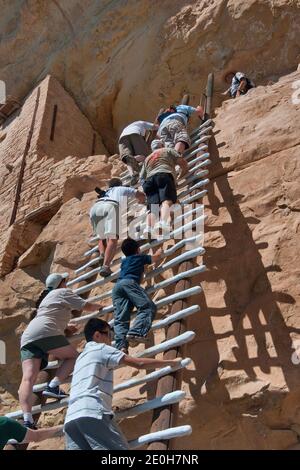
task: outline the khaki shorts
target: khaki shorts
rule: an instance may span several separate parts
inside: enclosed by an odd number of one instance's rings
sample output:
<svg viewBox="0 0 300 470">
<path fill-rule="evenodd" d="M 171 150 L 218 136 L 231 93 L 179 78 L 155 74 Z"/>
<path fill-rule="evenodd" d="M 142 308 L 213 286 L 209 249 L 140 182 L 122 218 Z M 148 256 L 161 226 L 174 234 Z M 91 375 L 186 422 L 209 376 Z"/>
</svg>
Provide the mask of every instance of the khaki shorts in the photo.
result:
<svg viewBox="0 0 300 470">
<path fill-rule="evenodd" d="M 44 369 L 48 363 L 48 352 L 52 350 L 70 345 L 70 344 L 66 337 L 62 335 L 53 336 L 42 338 L 27 344 L 21 348 L 20 355 L 21 353 L 21 360 L 22 362 L 28 359 L 36 358 L 41 359 L 41 363 L 40 370 Z"/>
<path fill-rule="evenodd" d="M 163 127 L 160 128 L 159 132 L 159 136 L 164 142 L 166 147 L 174 148 L 176 144 L 180 142 L 184 143 L 187 149 L 190 145 L 190 139 L 185 125 L 178 119 L 168 119 Z"/>
<path fill-rule="evenodd" d="M 119 217 L 118 204 L 113 202 L 105 201 L 95 203 L 90 212 L 90 217 L 93 229 L 94 234 L 99 236 L 100 239 L 113 238 L 117 238 L 119 235 Z"/>
<path fill-rule="evenodd" d="M 119 149 L 120 157 L 122 161 L 128 156 L 144 155 L 146 157 L 151 153 L 151 149 L 147 142 L 145 141 L 144 137 L 138 134 L 133 134 L 122 137 L 119 141 Z"/>
</svg>

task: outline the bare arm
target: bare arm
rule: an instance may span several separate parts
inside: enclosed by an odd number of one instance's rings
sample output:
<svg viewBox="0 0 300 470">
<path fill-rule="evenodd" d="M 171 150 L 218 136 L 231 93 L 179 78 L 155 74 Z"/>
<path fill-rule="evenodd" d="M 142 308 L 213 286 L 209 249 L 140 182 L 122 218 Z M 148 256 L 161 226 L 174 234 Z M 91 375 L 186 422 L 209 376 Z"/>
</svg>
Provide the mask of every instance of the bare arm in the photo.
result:
<svg viewBox="0 0 300 470">
<path fill-rule="evenodd" d="M 138 369 L 144 369 L 159 368 L 169 366 L 175 366 L 183 359 L 181 358 L 177 358 L 174 360 L 160 360 L 149 358 L 135 358 L 131 356 L 127 355 L 126 355 L 120 360 L 120 365 L 129 366 Z"/>
<path fill-rule="evenodd" d="M 181 171 L 180 176 L 181 177 L 184 175 L 188 172 L 188 164 L 186 160 L 182 157 L 178 158 L 177 159 L 177 163 L 180 167 Z"/>
<path fill-rule="evenodd" d="M 242 78 L 240 82 L 240 84 L 238 88 L 239 91 L 243 91 L 246 87 L 247 83 L 247 79 L 246 78 Z"/>
<path fill-rule="evenodd" d="M 221 93 L 221 95 L 225 96 L 228 95 L 229 95 L 231 87 L 229 87 L 226 91 Z"/>
<path fill-rule="evenodd" d="M 62 424 L 61 426 L 57 426 L 50 428 L 44 428 L 36 430 L 34 430 L 28 429 L 26 433 L 25 437 L 22 443 L 39 442 L 46 439 L 60 435 L 63 428 Z"/>
<path fill-rule="evenodd" d="M 89 312 L 93 312 L 97 310 L 99 310 L 103 308 L 103 305 L 94 303 L 87 302 L 84 307 L 83 310 Z"/>
<path fill-rule="evenodd" d="M 155 264 L 155 266 L 164 255 L 163 250 L 161 248 L 159 249 L 151 256 L 153 264 Z"/>
<path fill-rule="evenodd" d="M 196 108 L 197 111 L 196 112 L 199 118 L 202 119 L 203 119 L 205 112 L 204 114 L 204 110 L 202 106 L 200 105 L 199 104 Z"/>
</svg>

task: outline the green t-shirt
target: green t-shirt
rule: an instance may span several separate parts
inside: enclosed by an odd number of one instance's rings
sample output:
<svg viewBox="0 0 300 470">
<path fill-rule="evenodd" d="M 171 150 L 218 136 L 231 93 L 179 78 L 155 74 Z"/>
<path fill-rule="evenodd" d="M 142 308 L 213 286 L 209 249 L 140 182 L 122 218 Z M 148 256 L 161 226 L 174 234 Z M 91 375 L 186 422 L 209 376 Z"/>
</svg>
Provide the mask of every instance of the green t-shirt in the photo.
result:
<svg viewBox="0 0 300 470">
<path fill-rule="evenodd" d="M 19 442 L 23 441 L 27 432 L 27 428 L 25 427 L 15 420 L 5 417 L 0 417 L 0 450 L 4 448 L 8 440 L 13 439 L 17 440 Z"/>
</svg>

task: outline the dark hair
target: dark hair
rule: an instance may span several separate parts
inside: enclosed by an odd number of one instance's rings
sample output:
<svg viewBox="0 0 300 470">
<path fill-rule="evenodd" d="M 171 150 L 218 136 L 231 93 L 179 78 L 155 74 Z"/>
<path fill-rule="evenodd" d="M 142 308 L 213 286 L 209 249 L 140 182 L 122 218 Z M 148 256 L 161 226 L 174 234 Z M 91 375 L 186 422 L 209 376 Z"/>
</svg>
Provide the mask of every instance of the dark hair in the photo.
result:
<svg viewBox="0 0 300 470">
<path fill-rule="evenodd" d="M 102 188 L 96 187 L 95 189 L 95 193 L 96 192 L 98 196 L 96 197 L 100 198 L 105 196 L 106 192 L 107 191 L 100 189 Z"/>
<path fill-rule="evenodd" d="M 53 288 L 47 288 L 43 290 L 40 295 L 36 302 L 35 306 L 35 310 L 31 313 L 30 318 L 30 322 L 37 314 L 37 310 L 39 307 L 44 298 L 47 296 L 52 289 Z"/>
<path fill-rule="evenodd" d="M 109 182 L 109 188 L 117 187 L 118 186 L 122 186 L 122 180 L 118 178 L 112 178 Z"/>
<path fill-rule="evenodd" d="M 129 256 L 133 255 L 137 253 L 139 247 L 139 243 L 135 240 L 130 238 L 127 238 L 122 242 L 121 249 L 123 253 L 124 253 L 126 257 Z"/>
<path fill-rule="evenodd" d="M 109 331 L 111 328 L 109 324 L 105 321 L 101 319 L 95 318 L 91 318 L 86 324 L 84 329 L 84 333 L 86 341 L 89 342 L 89 341 L 93 341 L 93 336 L 95 332 L 104 332 L 108 327 Z"/>
</svg>

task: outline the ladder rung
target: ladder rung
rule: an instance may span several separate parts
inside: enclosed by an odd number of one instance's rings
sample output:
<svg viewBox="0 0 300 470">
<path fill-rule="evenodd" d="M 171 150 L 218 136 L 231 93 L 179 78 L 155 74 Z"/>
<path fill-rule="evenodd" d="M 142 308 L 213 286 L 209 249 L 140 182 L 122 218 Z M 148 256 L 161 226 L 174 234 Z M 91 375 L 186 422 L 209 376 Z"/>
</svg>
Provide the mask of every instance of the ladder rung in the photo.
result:
<svg viewBox="0 0 300 470">
<path fill-rule="evenodd" d="M 164 430 L 158 431 L 141 436 L 135 440 L 129 441 L 129 445 L 130 449 L 135 449 L 149 443 L 164 440 L 168 440 L 174 438 L 183 437 L 192 434 L 192 428 L 189 424 L 170 428 Z"/>
</svg>

